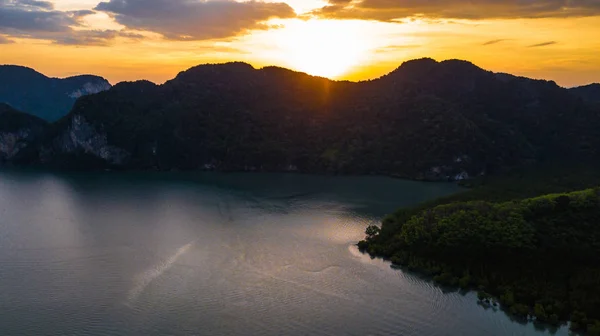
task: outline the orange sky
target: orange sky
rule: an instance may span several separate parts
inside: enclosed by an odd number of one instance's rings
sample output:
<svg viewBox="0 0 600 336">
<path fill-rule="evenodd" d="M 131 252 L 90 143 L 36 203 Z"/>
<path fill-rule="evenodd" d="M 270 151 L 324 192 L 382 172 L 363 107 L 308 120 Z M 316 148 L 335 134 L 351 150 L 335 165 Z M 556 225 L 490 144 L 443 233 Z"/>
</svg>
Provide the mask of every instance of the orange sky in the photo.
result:
<svg viewBox="0 0 600 336">
<path fill-rule="evenodd" d="M 256 66 L 277 65 L 331 78 L 357 80 L 374 78 L 392 70 L 408 59 L 430 57 L 440 60 L 453 58 L 466 59 L 486 69 L 537 78 L 552 79 L 565 87 L 600 82 L 600 1 L 565 0 L 563 6 L 554 6 L 562 1 L 464 0 L 332 0 L 328 3 L 320 0 L 255 1 L 247 2 L 228 0 L 130 0 L 60 0 L 48 1 L 0 0 L 0 63 L 25 65 L 51 76 L 61 77 L 83 73 L 92 73 L 106 77 L 113 83 L 125 80 L 147 79 L 160 83 L 173 77 L 179 72 L 197 64 L 231 61 L 246 61 Z"/>
</svg>

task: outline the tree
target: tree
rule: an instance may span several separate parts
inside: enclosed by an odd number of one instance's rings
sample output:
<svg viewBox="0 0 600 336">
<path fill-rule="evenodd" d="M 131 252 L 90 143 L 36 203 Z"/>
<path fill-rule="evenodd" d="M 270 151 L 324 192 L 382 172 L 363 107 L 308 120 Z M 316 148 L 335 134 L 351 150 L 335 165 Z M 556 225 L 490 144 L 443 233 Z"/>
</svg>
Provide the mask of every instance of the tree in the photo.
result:
<svg viewBox="0 0 600 336">
<path fill-rule="evenodd" d="M 478 300 L 480 301 L 489 300 L 489 299 L 491 296 L 489 294 L 482 290 L 479 290 L 477 293 Z"/>
<path fill-rule="evenodd" d="M 512 291 L 513 290 L 507 290 L 500 298 L 501 303 L 506 306 L 509 307 L 513 306 L 515 303 L 514 295 Z"/>
<path fill-rule="evenodd" d="M 529 314 L 529 309 L 526 305 L 522 304 L 514 304 L 510 309 L 510 313 L 516 316 L 520 317 L 527 318 Z"/>
<path fill-rule="evenodd" d="M 367 236 L 367 239 L 371 239 L 378 235 L 379 234 L 381 230 L 378 226 L 374 225 L 369 225 L 371 226 L 368 226 L 365 232 Z"/>
<path fill-rule="evenodd" d="M 589 335 L 598 336 L 600 336 L 600 321 L 594 321 L 594 323 L 588 325 L 587 327 L 587 331 Z"/>
<path fill-rule="evenodd" d="M 540 321 L 546 321 L 548 317 L 543 305 L 539 303 L 536 303 L 534 307 L 534 314 L 537 320 Z"/>
</svg>

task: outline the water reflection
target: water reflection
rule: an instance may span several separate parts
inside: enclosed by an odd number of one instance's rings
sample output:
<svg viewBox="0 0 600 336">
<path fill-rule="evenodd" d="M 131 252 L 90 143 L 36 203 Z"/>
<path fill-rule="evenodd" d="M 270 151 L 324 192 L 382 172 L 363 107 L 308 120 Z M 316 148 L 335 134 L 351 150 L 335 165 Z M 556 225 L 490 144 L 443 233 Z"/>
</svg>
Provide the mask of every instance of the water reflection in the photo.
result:
<svg viewBox="0 0 600 336">
<path fill-rule="evenodd" d="M 418 183 L 374 177 L 320 177 L 296 175 L 260 174 L 83 174 L 58 175 L 35 172 L 1 172 L 0 177 L 0 242 L 0 330 L 6 335 L 190 335 L 530 335 L 543 333 L 530 324 L 525 326 L 510 321 L 503 313 L 478 307 L 473 294 L 448 293 L 413 275 L 390 268 L 388 263 L 361 254 L 353 244 L 364 236 L 364 228 L 401 204 L 408 205 L 456 191 L 453 185 Z M 556 334 L 567 334 L 562 328 Z"/>
</svg>

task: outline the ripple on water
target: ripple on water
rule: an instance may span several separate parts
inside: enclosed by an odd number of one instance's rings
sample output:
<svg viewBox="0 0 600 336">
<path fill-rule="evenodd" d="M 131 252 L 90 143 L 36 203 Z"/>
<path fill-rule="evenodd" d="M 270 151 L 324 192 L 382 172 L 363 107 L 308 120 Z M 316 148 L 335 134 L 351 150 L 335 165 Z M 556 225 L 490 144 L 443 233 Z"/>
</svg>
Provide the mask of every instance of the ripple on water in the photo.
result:
<svg viewBox="0 0 600 336">
<path fill-rule="evenodd" d="M 3 210 L 0 223 L 0 334 L 32 336 L 45 335 L 241 335 L 324 335 L 430 336 L 435 335 L 537 335 L 533 329 L 512 323 L 501 313 L 486 312 L 476 305 L 472 295 L 449 294 L 407 272 L 391 269 L 389 263 L 361 254 L 354 244 L 364 237 L 364 228 L 397 206 L 440 195 L 446 186 L 377 178 L 313 178 L 309 176 L 220 175 L 191 183 L 172 180 L 136 179 L 135 174 L 114 180 L 106 175 L 99 183 L 91 176 L 61 178 L 47 174 L 42 180 L 43 188 L 24 177 L 7 176 L 0 172 L 0 206 Z"/>
</svg>

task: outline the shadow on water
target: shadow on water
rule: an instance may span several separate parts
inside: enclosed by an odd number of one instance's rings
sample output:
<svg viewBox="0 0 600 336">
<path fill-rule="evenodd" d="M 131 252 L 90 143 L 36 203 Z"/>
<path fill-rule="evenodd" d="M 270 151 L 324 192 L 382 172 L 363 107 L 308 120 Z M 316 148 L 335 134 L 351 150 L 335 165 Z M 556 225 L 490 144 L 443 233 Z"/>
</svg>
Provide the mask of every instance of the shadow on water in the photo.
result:
<svg viewBox="0 0 600 336">
<path fill-rule="evenodd" d="M 484 301 L 476 299 L 476 304 L 484 310 L 496 313 L 500 312 L 506 316 L 512 322 L 524 326 L 533 326 L 536 331 L 543 333 L 547 333 L 551 335 L 555 335 L 560 332 L 566 335 L 579 335 L 569 330 L 568 324 L 563 324 L 557 326 L 537 321 L 533 316 L 522 317 L 511 314 L 508 309 L 498 302 L 494 301 Z M 404 266 L 393 264 L 388 260 L 381 258 L 372 256 L 365 252 L 360 251 L 361 254 L 368 256 L 373 260 L 380 260 L 390 264 L 391 269 L 427 282 L 439 289 L 445 295 L 458 294 L 464 297 L 471 296 L 475 297 L 476 291 L 473 289 L 466 289 L 455 286 L 444 285 L 434 281 L 434 277 L 424 274 L 420 272 L 411 270 Z"/>
<path fill-rule="evenodd" d="M 409 206 L 457 192 L 462 189 L 454 183 L 430 183 L 397 179 L 378 176 L 336 176 L 287 173 L 232 173 L 210 172 L 70 172 L 43 171 L 32 169 L 3 169 L 2 173 L 16 179 L 27 180 L 55 177 L 68 184 L 72 190 L 89 194 L 102 193 L 108 188 L 126 194 L 132 190 L 146 189 L 150 191 L 169 185 L 177 186 L 183 189 L 205 191 L 226 192 L 235 196 L 252 200 L 260 199 L 264 201 L 284 204 L 299 201 L 329 202 L 333 205 L 342 204 L 348 209 L 358 214 L 374 218 L 380 218 L 402 206 Z"/>
</svg>

